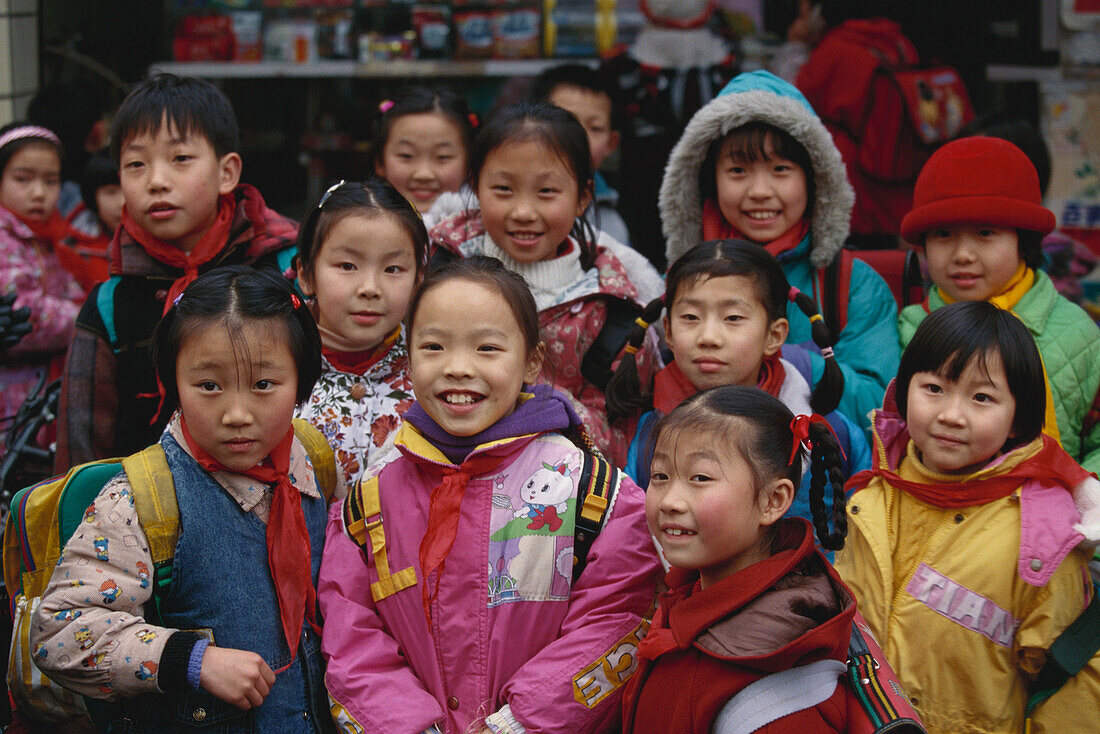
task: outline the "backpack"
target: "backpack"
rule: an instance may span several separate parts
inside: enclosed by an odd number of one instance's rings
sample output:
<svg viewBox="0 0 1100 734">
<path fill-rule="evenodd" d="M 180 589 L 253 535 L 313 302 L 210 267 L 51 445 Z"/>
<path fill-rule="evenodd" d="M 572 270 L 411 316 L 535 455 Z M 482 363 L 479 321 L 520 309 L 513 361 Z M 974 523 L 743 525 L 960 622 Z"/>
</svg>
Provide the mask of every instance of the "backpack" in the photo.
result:
<svg viewBox="0 0 1100 734">
<path fill-rule="evenodd" d="M 154 619 L 171 585 L 173 556 L 178 536 L 179 517 L 174 485 L 162 446 L 158 443 L 126 458 L 101 460 L 73 467 L 66 474 L 23 489 L 14 496 L 3 534 L 3 569 L 5 586 L 10 595 L 13 623 L 7 683 L 19 710 L 34 720 L 54 722 L 88 715 L 88 708 L 83 697 L 65 689 L 45 676 L 35 665 L 29 639 L 31 622 L 63 549 L 101 489 L 120 471 L 125 471 L 132 487 L 135 507 L 148 540 L 154 565 L 151 574 L 153 597 L 145 613 Z M 335 456 L 325 437 L 314 427 L 301 419 L 293 419 L 294 433 L 306 450 L 315 471 L 319 488 L 329 501 L 337 483 Z"/>
<path fill-rule="evenodd" d="M 381 509 L 378 476 L 360 482 L 357 488 L 349 492 L 342 509 L 343 521 L 348 534 L 365 555 L 373 556 L 378 579 L 369 587 L 375 603 L 402 590 L 417 585 L 416 570 L 411 566 L 395 572 L 390 569 Z M 574 537 L 572 579 L 574 584 L 585 568 L 588 554 L 592 544 L 602 529 L 614 505 L 622 478 L 622 472 L 595 452 L 581 446 L 583 463 L 577 490 Z"/>
<path fill-rule="evenodd" d="M 866 263 L 882 277 L 890 288 L 899 309 L 924 300 L 923 280 L 918 257 L 914 250 L 891 249 L 887 250 L 855 250 L 843 248 L 827 267 L 816 271 L 817 292 L 821 294 L 821 312 L 835 342 L 848 320 L 848 309 L 853 263 L 857 259 Z"/>
</svg>

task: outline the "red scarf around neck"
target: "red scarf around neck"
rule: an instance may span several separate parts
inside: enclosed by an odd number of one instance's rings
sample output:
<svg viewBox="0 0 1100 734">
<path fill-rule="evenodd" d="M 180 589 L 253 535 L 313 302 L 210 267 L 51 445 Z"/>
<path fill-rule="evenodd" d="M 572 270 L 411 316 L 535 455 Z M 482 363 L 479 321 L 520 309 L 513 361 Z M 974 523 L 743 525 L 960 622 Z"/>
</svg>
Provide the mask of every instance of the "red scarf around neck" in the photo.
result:
<svg viewBox="0 0 1100 734">
<path fill-rule="evenodd" d="M 444 570 L 445 562 L 454 544 L 457 534 L 461 503 L 468 483 L 472 477 L 488 473 L 513 454 L 509 451 L 501 454 L 475 454 L 469 457 L 459 466 L 438 465 L 434 468 L 443 474 L 442 481 L 430 493 L 428 522 L 418 553 L 423 581 L 422 588 L 422 603 L 429 630 L 432 626 L 431 602 L 437 597 L 440 578 Z M 439 569 L 434 584 L 428 582 L 430 574 Z M 525 442 L 533 440 L 536 436 L 530 435 Z"/>
<path fill-rule="evenodd" d="M 290 662 L 275 673 L 286 669 L 296 658 L 304 618 L 319 635 L 320 627 L 316 620 L 316 591 L 313 585 L 311 569 L 311 545 L 302 509 L 300 492 L 292 485 L 288 473 L 291 448 L 294 438 L 293 426 L 289 428 L 286 434 L 263 462 L 244 472 L 233 472 L 212 457 L 194 441 L 185 421 L 181 416 L 181 429 L 188 447 L 198 464 L 208 472 L 224 471 L 242 474 L 272 487 L 273 494 L 266 531 L 269 567 L 279 603 L 279 612 L 285 638 L 291 654 Z"/>
<path fill-rule="evenodd" d="M 400 325 L 398 325 L 384 340 L 373 348 L 358 352 L 344 352 L 335 350 L 322 346 L 322 353 L 326 360 L 335 368 L 341 372 L 362 376 L 372 367 L 387 355 L 400 336 Z"/>
<path fill-rule="evenodd" d="M 55 245 L 71 232 L 69 225 L 55 208 L 49 218 L 44 221 L 30 219 L 14 214 L 18 219 L 30 229 L 36 238 L 47 241 L 51 247 Z"/>
<path fill-rule="evenodd" d="M 1047 435 L 1042 434 L 1042 447 L 1034 456 L 1021 462 L 1011 470 L 995 476 L 942 484 L 932 484 L 902 479 L 896 472 L 883 465 L 859 472 L 851 478 L 845 486 L 848 491 L 866 486 L 873 477 L 879 477 L 893 486 L 928 504 L 945 509 L 951 509 L 985 504 L 1009 496 L 1027 480 L 1050 480 L 1070 490 L 1092 475 L 1081 467 L 1059 444 Z"/>
<path fill-rule="evenodd" d="M 681 403 L 700 390 L 688 379 L 674 361 L 655 375 L 654 383 L 654 408 L 660 412 L 667 415 Z M 785 370 L 778 353 L 763 358 L 756 386 L 776 398 L 785 380 Z"/>
<path fill-rule="evenodd" d="M 704 241 L 723 239 L 738 239 L 748 241 L 753 241 L 732 226 L 725 218 L 715 200 L 708 199 L 704 202 L 702 216 L 702 235 Z M 804 218 L 770 243 L 761 243 L 769 253 L 776 257 L 798 246 L 805 237 L 810 227 L 809 221 Z"/>
<path fill-rule="evenodd" d="M 123 207 L 121 227 L 155 260 L 184 271 L 182 276 L 174 281 L 165 300 L 164 313 L 168 311 L 185 288 L 198 277 L 199 268 L 213 259 L 226 247 L 236 209 L 236 200 L 233 194 L 222 194 L 218 199 L 216 216 L 213 223 L 193 249 L 188 253 L 151 235 L 132 218 L 127 208 Z"/>
</svg>

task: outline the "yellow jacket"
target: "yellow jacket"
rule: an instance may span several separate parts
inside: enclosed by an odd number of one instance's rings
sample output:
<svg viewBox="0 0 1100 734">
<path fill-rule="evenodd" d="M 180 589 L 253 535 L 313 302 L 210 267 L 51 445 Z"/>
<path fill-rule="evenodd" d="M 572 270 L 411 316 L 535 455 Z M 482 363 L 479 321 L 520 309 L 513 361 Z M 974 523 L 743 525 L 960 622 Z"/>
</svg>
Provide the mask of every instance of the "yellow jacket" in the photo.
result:
<svg viewBox="0 0 1100 734">
<path fill-rule="evenodd" d="M 857 597 L 858 603 L 930 733 L 1017 734 L 1022 731 L 1030 681 L 1044 663 L 1049 646 L 1089 603 L 1092 591 L 1084 554 L 1072 547 L 1081 539 L 1071 527 L 1077 516 L 1068 490 L 1029 479 L 1010 496 L 979 505 L 944 509 L 921 501 L 876 476 L 848 500 L 849 535 L 845 548 L 837 554 L 835 566 Z M 999 475 L 1034 457 L 1041 446 L 1039 440 L 1015 450 L 966 477 L 940 476 L 919 463 L 902 422 L 879 417 L 876 422 L 875 460 L 907 480 L 934 483 L 965 481 Z M 1068 734 L 1100 731 L 1100 655 L 1034 712 L 1031 732 Z"/>
</svg>

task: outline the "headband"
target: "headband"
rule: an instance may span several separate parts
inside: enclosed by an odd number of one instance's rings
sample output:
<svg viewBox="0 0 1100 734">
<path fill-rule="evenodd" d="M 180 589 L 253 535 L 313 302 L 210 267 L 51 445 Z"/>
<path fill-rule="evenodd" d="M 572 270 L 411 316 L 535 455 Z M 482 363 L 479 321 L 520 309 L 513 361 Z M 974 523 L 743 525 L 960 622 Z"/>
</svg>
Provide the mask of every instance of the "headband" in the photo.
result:
<svg viewBox="0 0 1100 734">
<path fill-rule="evenodd" d="M 55 145 L 59 148 L 63 148 L 61 142 L 57 135 L 52 131 L 44 127 L 33 125 L 24 125 L 12 129 L 0 136 L 0 149 L 17 140 L 27 138 L 38 138 L 43 139 Z"/>
</svg>

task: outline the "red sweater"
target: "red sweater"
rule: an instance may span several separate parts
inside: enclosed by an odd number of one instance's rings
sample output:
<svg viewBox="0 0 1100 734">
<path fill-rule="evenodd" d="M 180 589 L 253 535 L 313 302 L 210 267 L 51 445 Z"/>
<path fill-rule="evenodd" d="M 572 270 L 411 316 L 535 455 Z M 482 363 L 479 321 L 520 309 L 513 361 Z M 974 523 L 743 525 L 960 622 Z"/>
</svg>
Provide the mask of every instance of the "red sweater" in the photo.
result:
<svg viewBox="0 0 1100 734">
<path fill-rule="evenodd" d="M 653 624 L 639 651 L 639 668 L 629 683 L 624 696 L 624 734 L 707 734 L 722 707 L 744 687 L 770 674 L 825 659 L 845 660 L 856 606 L 854 598 L 829 563 L 814 546 L 812 528 L 806 520 L 791 517 L 777 524 L 776 554 L 704 589 L 699 589 L 697 572 L 673 569 L 666 578 L 670 590 L 661 595 Z M 771 733 L 844 731 L 846 720 L 845 694 L 841 684 L 831 697 L 818 705 L 775 720 L 758 731 Z"/>
</svg>

